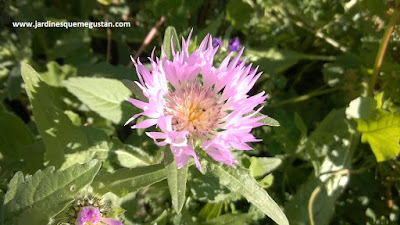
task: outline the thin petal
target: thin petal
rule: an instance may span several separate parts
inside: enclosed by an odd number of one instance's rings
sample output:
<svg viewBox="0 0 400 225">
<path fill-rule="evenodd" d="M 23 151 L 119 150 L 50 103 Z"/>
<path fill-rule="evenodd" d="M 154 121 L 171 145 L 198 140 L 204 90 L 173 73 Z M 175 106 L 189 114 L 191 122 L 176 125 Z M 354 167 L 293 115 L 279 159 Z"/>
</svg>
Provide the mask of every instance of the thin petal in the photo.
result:
<svg viewBox="0 0 400 225">
<path fill-rule="evenodd" d="M 137 124 L 133 126 L 132 125 L 132 129 L 142 128 L 140 129 L 142 129 L 150 127 L 156 124 L 157 124 L 157 119 L 148 119 L 143 121 L 142 121 Z"/>
<path fill-rule="evenodd" d="M 107 218 L 103 218 L 102 217 L 101 222 L 108 224 L 106 225 L 123 225 L 121 222 L 115 219 Z"/>
</svg>

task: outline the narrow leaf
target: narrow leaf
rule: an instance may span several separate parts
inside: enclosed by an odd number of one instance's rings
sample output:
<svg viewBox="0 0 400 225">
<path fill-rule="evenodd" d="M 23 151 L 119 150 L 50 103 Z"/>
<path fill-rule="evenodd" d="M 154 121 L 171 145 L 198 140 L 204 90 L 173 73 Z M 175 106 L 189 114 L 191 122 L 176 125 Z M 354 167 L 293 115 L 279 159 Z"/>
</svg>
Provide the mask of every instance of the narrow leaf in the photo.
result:
<svg viewBox="0 0 400 225">
<path fill-rule="evenodd" d="M 277 204 L 249 173 L 248 171 L 240 167 L 234 168 L 228 166 L 223 164 L 220 164 L 210 159 L 202 161 L 202 165 L 206 170 L 206 175 L 209 175 L 217 177 L 220 179 L 221 184 L 225 186 L 232 191 L 240 194 L 244 196 L 245 198 L 273 220 L 280 225 L 288 225 L 289 223 L 285 215 Z"/>
<path fill-rule="evenodd" d="M 136 191 L 141 188 L 146 187 L 153 184 L 163 180 L 166 178 L 166 173 L 164 167 L 165 166 L 161 164 L 151 165 L 152 166 L 141 167 L 130 169 L 126 168 L 120 169 L 114 172 L 115 173 L 103 172 L 99 173 L 96 177 L 92 185 L 95 191 L 100 194 L 104 194 L 108 192 L 112 192 L 120 197 L 121 197 L 133 191 Z"/>
<path fill-rule="evenodd" d="M 169 60 L 172 60 L 172 51 L 171 40 L 172 40 L 174 52 L 181 52 L 181 49 L 178 37 L 176 31 L 174 27 L 169 26 L 166 30 L 164 35 L 163 44 L 163 49 L 166 55 Z"/>
<path fill-rule="evenodd" d="M 63 171 L 54 171 L 55 167 L 49 167 L 43 170 L 39 170 L 32 176 L 28 176 L 24 179 L 22 172 L 17 172 L 9 184 L 9 190 L 5 196 L 3 210 L 3 224 L 16 225 L 47 224 L 51 218 L 59 213 L 72 201 L 74 197 L 82 188 L 91 183 L 94 177 L 98 172 L 102 164 L 96 160 L 94 160 L 86 164 L 77 164 Z"/>
<path fill-rule="evenodd" d="M 174 156 L 169 148 L 164 148 L 164 161 L 167 178 L 168 180 L 168 184 L 172 200 L 172 204 L 176 212 L 179 214 L 181 211 L 185 202 L 185 197 L 187 177 L 187 173 L 189 165 L 187 162 L 186 165 L 179 169 L 178 169 L 174 160 Z"/>
</svg>

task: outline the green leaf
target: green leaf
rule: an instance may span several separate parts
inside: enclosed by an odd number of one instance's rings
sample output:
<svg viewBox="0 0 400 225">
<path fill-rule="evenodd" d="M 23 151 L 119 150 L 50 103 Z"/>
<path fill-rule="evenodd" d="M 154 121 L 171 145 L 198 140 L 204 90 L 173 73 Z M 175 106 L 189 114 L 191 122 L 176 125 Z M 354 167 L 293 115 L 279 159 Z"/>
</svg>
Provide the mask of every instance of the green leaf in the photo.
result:
<svg viewBox="0 0 400 225">
<path fill-rule="evenodd" d="M 95 158 L 104 161 L 108 161 L 112 163 L 116 163 L 120 167 L 132 168 L 140 166 L 146 166 L 153 163 L 150 158 L 142 149 L 129 145 L 123 144 L 116 138 L 111 139 L 106 133 L 101 130 L 89 126 L 87 127 L 81 127 L 81 129 L 85 134 L 91 147 L 90 147 L 89 151 L 93 152 Z"/>
<path fill-rule="evenodd" d="M 210 221 L 209 220 L 217 217 L 220 215 L 223 204 L 223 202 L 218 202 L 220 203 L 214 203 L 216 204 L 211 203 L 207 203 L 200 211 L 198 215 L 199 215 L 199 217 L 206 221 Z"/>
<path fill-rule="evenodd" d="M 377 101 L 374 98 L 370 97 L 359 97 L 351 101 L 349 105 L 346 109 L 346 115 L 351 118 L 360 119 L 367 119 L 372 117 L 375 113 L 377 105 Z"/>
<path fill-rule="evenodd" d="M 141 188 L 146 187 L 153 184 L 163 180 L 166 178 L 166 173 L 164 167 L 165 166 L 161 164 L 151 165 L 152 166 L 140 167 L 131 169 L 125 168 L 117 170 L 113 173 L 105 172 L 100 172 L 93 182 L 92 186 L 96 192 L 100 194 L 104 194 L 108 192 L 112 192 L 120 197 L 122 197 L 127 194 L 131 192 L 136 191 Z"/>
<path fill-rule="evenodd" d="M 313 154 L 319 156 L 312 160 L 315 171 L 311 172 L 305 183 L 301 184 L 296 191 L 296 193 L 291 200 L 286 203 L 285 208 L 286 214 L 292 225 L 310 225 L 307 207 L 309 203 L 310 197 L 314 190 L 319 186 L 321 187 L 320 191 L 314 200 L 312 210 L 314 223 L 320 225 L 328 225 L 335 214 L 335 208 L 337 200 L 340 196 L 348 183 L 349 179 L 349 174 L 336 175 L 335 171 L 343 170 L 351 168 L 351 161 L 355 148 L 358 144 L 359 135 L 349 126 L 349 122 L 346 118 L 344 109 L 339 110 L 332 110 L 310 135 L 305 144 L 308 152 L 318 152 Z"/>
<path fill-rule="evenodd" d="M 31 67 L 27 64 L 23 63 L 21 67 L 21 73 L 25 83 L 25 88 L 32 105 L 35 122 L 37 126 L 46 148 L 46 158 L 51 162 L 49 163 L 59 169 L 62 165 L 64 169 L 77 162 L 82 163 L 86 162 L 92 158 L 88 152 L 82 152 L 83 150 L 87 150 L 88 148 L 86 137 L 78 127 L 74 126 L 68 117 L 60 108 L 59 97 L 54 95 L 53 88 L 41 80 L 39 74 Z M 66 160 L 69 158 L 73 158 L 75 160 Z M 63 163 L 68 162 L 67 165 Z"/>
<path fill-rule="evenodd" d="M 234 168 L 216 162 L 211 159 L 207 160 L 203 160 L 202 163 L 203 169 L 204 167 L 206 171 L 206 175 L 209 175 L 217 177 L 220 179 L 221 184 L 225 186 L 232 191 L 240 194 L 244 196 L 248 201 L 254 205 L 273 220 L 280 225 L 288 225 L 289 223 L 285 215 L 277 204 L 249 173 L 248 171 L 240 167 Z"/>
<path fill-rule="evenodd" d="M 181 48 L 177 33 L 174 27 L 169 26 L 166 30 L 164 35 L 163 44 L 163 49 L 166 55 L 169 60 L 172 60 L 172 51 L 171 40 L 172 42 L 174 51 L 177 52 L 181 52 Z"/>
<path fill-rule="evenodd" d="M 399 143 L 400 139 L 400 114 L 390 113 L 380 110 L 380 112 L 377 119 L 363 120 L 357 120 L 358 125 L 357 129 L 362 133 L 361 139 L 363 143 L 369 143 L 374 154 L 378 162 L 390 159 L 394 157 L 400 153 L 400 147 Z"/>
<path fill-rule="evenodd" d="M 253 221 L 254 219 L 254 215 L 250 213 L 240 213 L 236 214 L 225 214 L 207 221 L 208 222 L 200 223 L 200 225 L 237 225 L 250 224 L 247 222 Z"/>
<path fill-rule="evenodd" d="M 9 190 L 5 196 L 3 210 L 3 224 L 15 225 L 47 224 L 51 218 L 59 213 L 72 201 L 74 197 L 82 188 L 91 183 L 94 177 L 98 172 L 102 164 L 96 160 L 94 160 L 86 164 L 77 164 L 63 171 L 54 171 L 55 167 L 49 167 L 43 170 L 39 170 L 32 176 L 28 176 L 24 179 L 22 172 L 17 172 L 9 184 Z"/>
<path fill-rule="evenodd" d="M 135 82 L 130 80 L 125 79 L 121 81 L 123 82 L 122 83 L 135 95 L 137 99 L 145 102 L 149 102 L 148 101 L 147 97 L 145 97 L 142 91 L 139 87 Z"/>
<path fill-rule="evenodd" d="M 253 117 L 255 118 L 263 116 L 264 116 L 266 117 L 262 119 L 258 122 L 264 123 L 265 125 L 272 126 L 276 126 L 276 127 L 280 126 L 279 122 L 271 117 L 268 116 L 261 113 L 258 113 L 254 116 Z M 252 114 L 255 111 L 253 111 L 247 114 L 246 115 Z"/>
<path fill-rule="evenodd" d="M 174 159 L 174 157 L 170 149 L 167 146 L 164 150 L 164 163 L 167 176 L 168 184 L 172 200 L 172 204 L 176 212 L 178 215 L 181 211 L 185 202 L 186 185 L 187 179 L 187 172 L 189 167 L 189 163 L 186 163 L 182 168 L 178 169 Z"/>
<path fill-rule="evenodd" d="M 16 98 L 19 94 L 21 91 L 21 86 L 22 80 L 20 68 L 20 65 L 16 65 L 11 69 L 6 85 L 8 99 L 12 100 Z"/>
<path fill-rule="evenodd" d="M 250 160 L 251 163 L 249 168 L 250 172 L 250 175 L 257 178 L 257 177 L 261 177 L 271 172 L 279 166 L 282 162 L 282 160 L 278 158 L 266 157 L 251 157 Z"/>
<path fill-rule="evenodd" d="M 135 108 L 130 103 L 126 102 L 124 98 L 129 97 L 131 94 L 130 90 L 125 87 L 122 82 L 114 79 L 102 78 L 76 77 L 78 78 L 71 78 L 65 81 L 64 84 L 68 90 L 70 92 L 76 96 L 79 100 L 85 104 L 92 110 L 96 112 L 101 116 L 117 124 L 125 123 L 134 113 Z"/>
<path fill-rule="evenodd" d="M 43 81 L 44 81 L 51 86 L 60 87 L 62 86 L 62 82 L 66 79 L 70 77 L 75 77 L 77 74 L 77 69 L 69 65 L 65 65 L 61 66 L 56 62 L 52 61 L 46 64 L 48 72 L 46 72 L 41 74 L 41 77 Z"/>
<path fill-rule="evenodd" d="M 9 163 L 13 161 L 17 161 L 21 159 L 23 155 L 22 149 L 26 146 L 33 144 L 34 140 L 33 136 L 24 123 L 20 118 L 8 112 L 0 111 L 0 127 L 3 129 L 0 129 L 0 145 L 1 153 L 3 157 L 0 157 L 0 162 L 4 163 Z"/>
<path fill-rule="evenodd" d="M 268 116 L 267 117 L 259 121 L 269 126 L 280 126 L 279 122 L 276 120 Z"/>
</svg>

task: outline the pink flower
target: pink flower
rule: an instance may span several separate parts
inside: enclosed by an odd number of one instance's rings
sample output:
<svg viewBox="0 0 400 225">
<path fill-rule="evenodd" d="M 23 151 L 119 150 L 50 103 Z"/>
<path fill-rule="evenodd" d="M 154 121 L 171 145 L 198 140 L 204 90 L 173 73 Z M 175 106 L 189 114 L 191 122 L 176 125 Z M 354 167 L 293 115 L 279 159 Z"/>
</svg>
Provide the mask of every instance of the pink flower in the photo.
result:
<svg viewBox="0 0 400 225">
<path fill-rule="evenodd" d="M 86 206 L 81 209 L 79 213 L 78 217 L 75 223 L 75 225 L 124 225 L 119 221 L 114 219 L 108 218 L 101 218 L 99 209 L 95 207 L 91 206 Z"/>
<path fill-rule="evenodd" d="M 250 97 L 248 93 L 262 73 L 257 73 L 258 67 L 253 70 L 251 64 L 245 67 L 245 61 L 238 63 L 244 49 L 240 50 L 236 57 L 230 61 L 232 52 L 224 59 L 218 68 L 213 66 L 213 58 L 218 48 L 212 46 L 212 37 L 207 35 L 196 50 L 189 54 L 188 49 L 191 33 L 186 41 L 182 37 L 182 52 L 174 52 L 172 45 L 173 60 L 168 60 L 163 49 L 161 59 L 154 57 L 154 49 L 150 59 L 151 65 L 150 71 L 138 60 L 137 62 L 133 60 L 139 79 L 137 83 L 147 100 L 141 101 L 131 98 L 125 99 L 135 106 L 144 111 L 130 118 L 125 125 L 130 123 L 138 117 L 142 115 L 148 118 L 132 126 L 132 129 L 139 128 L 147 128 L 155 125 L 160 128 L 161 132 L 147 132 L 146 134 L 153 139 L 158 146 L 169 146 L 174 156 L 178 168 L 184 166 L 190 157 L 194 158 L 196 166 L 201 170 L 201 166 L 197 156 L 198 151 L 204 151 L 215 160 L 233 166 L 237 162 L 234 158 L 230 149 L 247 150 L 253 149 L 246 143 L 261 141 L 257 139 L 250 133 L 253 128 L 265 125 L 259 121 L 265 116 L 255 116 L 263 107 L 258 107 L 266 98 L 263 92 Z"/>
</svg>

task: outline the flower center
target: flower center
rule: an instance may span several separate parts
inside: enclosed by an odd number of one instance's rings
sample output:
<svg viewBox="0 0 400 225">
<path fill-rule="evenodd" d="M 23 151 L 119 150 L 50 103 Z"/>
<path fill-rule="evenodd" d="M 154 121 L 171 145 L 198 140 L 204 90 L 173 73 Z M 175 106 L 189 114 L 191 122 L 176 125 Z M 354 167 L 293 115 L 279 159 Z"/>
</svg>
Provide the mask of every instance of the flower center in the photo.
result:
<svg viewBox="0 0 400 225">
<path fill-rule="evenodd" d="M 212 90 L 206 90 L 198 83 L 193 84 L 189 84 L 181 86 L 174 91 L 170 91 L 166 96 L 166 104 L 165 115 L 173 115 L 172 122 L 172 128 L 176 131 L 180 131 L 185 130 L 189 132 L 189 138 L 200 139 L 205 139 L 209 138 L 215 134 L 216 129 L 220 127 L 223 122 L 223 118 L 226 114 L 224 108 L 224 102 L 220 101 L 220 96 L 215 94 Z"/>
</svg>

